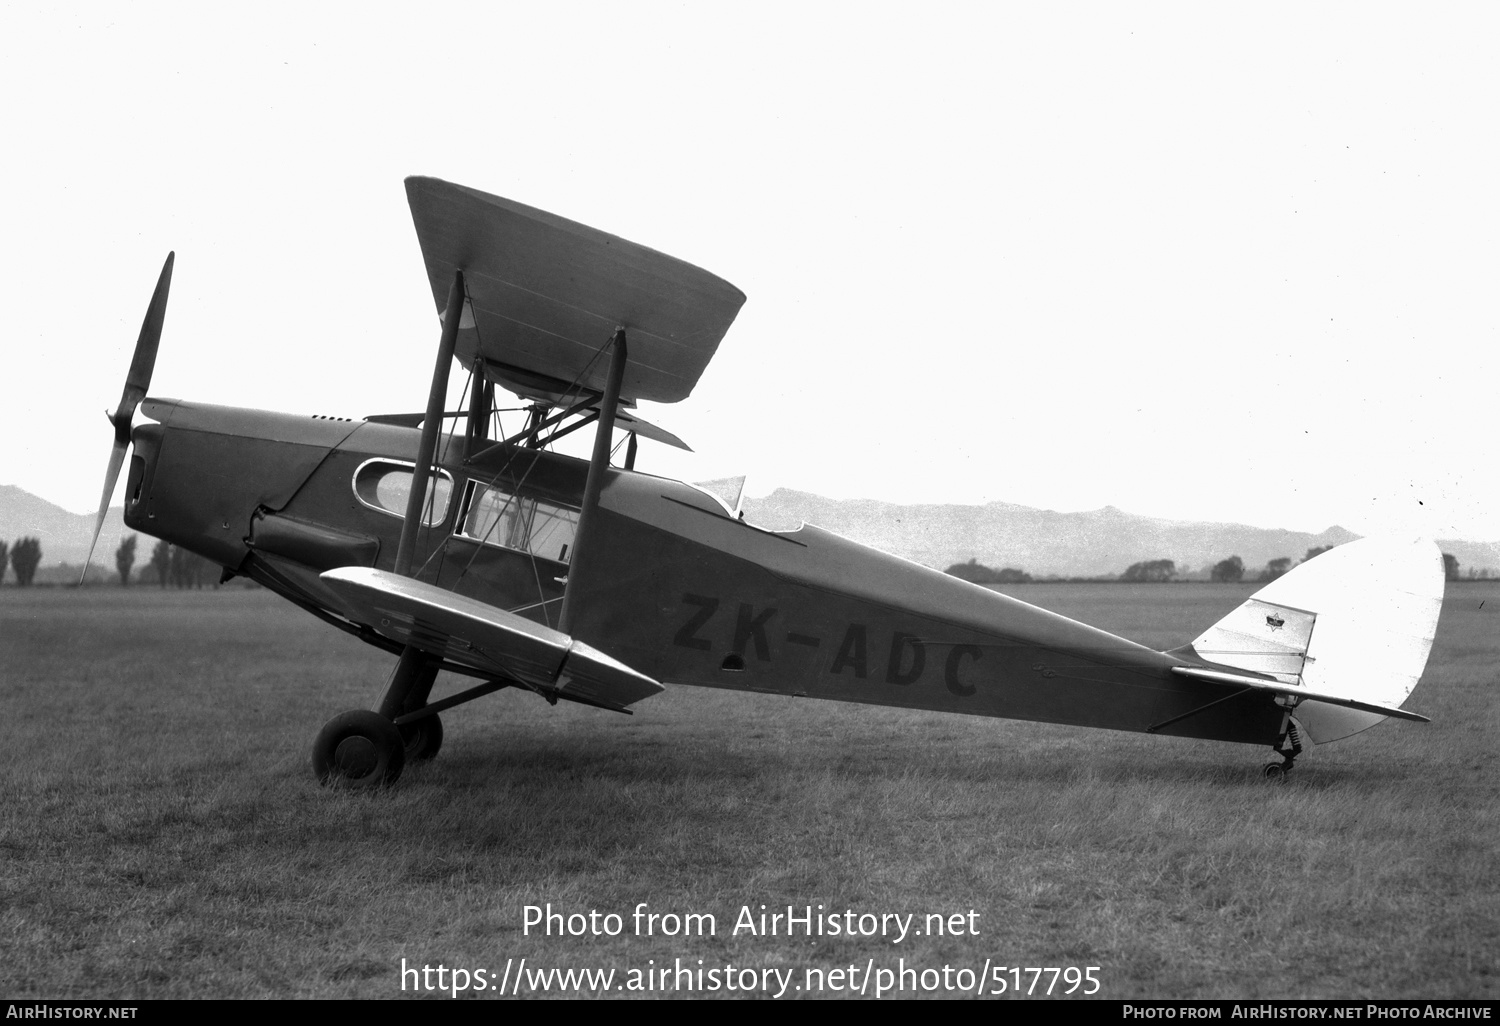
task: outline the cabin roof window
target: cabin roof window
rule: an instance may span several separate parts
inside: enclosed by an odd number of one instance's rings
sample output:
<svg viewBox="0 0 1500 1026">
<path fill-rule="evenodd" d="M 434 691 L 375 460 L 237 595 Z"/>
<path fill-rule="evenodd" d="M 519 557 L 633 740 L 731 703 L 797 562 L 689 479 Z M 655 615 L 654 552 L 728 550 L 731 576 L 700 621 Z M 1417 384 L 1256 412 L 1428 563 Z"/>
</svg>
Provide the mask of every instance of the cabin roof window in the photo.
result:
<svg viewBox="0 0 1500 1026">
<path fill-rule="evenodd" d="M 405 517 L 414 471 L 414 464 L 402 461 L 376 459 L 363 462 L 353 476 L 353 487 L 356 498 L 366 507 L 401 518 Z M 439 471 L 429 480 L 422 521 L 425 526 L 433 526 L 445 521 L 453 488 L 452 478 L 446 471 Z"/>
</svg>

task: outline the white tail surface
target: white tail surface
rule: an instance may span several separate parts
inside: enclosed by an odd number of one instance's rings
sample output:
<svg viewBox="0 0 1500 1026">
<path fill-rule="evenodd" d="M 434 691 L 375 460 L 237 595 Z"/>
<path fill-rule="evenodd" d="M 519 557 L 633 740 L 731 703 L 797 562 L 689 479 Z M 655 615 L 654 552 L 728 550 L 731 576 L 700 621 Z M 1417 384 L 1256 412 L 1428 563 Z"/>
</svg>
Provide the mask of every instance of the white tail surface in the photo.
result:
<svg viewBox="0 0 1500 1026">
<path fill-rule="evenodd" d="M 1370 538 L 1349 543 L 1325 552 L 1265 586 L 1191 644 L 1198 655 L 1216 663 L 1271 674 L 1283 683 L 1381 705 L 1400 707 L 1421 678 L 1436 631 L 1444 589 L 1443 557 L 1434 542 L 1425 540 Z M 1346 737 L 1381 722 L 1384 715 L 1308 700 L 1298 705 L 1295 718 L 1312 741 L 1322 743 Z"/>
</svg>

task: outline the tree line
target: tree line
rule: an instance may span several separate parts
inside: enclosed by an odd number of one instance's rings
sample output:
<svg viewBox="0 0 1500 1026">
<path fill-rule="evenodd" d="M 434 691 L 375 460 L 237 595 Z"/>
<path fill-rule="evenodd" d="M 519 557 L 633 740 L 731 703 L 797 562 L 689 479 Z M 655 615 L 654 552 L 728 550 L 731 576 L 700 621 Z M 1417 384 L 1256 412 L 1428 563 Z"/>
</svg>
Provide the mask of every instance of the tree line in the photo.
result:
<svg viewBox="0 0 1500 1026">
<path fill-rule="evenodd" d="M 157 576 L 160 587 L 165 588 L 170 583 L 175 588 L 200 588 L 207 584 L 218 588 L 221 568 L 212 561 L 159 539 L 153 550 L 151 559 L 148 565 Z"/>
<path fill-rule="evenodd" d="M 1237 583 L 1245 580 L 1248 569 L 1239 555 L 1233 555 L 1215 564 L 1210 572 L 1210 580 L 1219 583 Z M 1268 583 L 1286 574 L 1293 566 L 1293 558 L 1285 556 L 1270 559 L 1254 578 L 1256 583 Z M 1333 549 L 1333 544 L 1309 548 L 1297 565 L 1305 563 L 1323 553 Z"/>
<path fill-rule="evenodd" d="M 0 583 L 4 579 L 8 563 L 14 571 L 18 584 L 22 586 L 30 586 L 41 558 L 41 548 L 39 540 L 33 537 L 23 537 L 8 545 L 0 540 Z"/>
<path fill-rule="evenodd" d="M 218 587 L 220 567 L 212 561 L 159 539 L 146 566 L 154 574 L 160 587 L 200 588 L 207 584 Z M 0 582 L 4 581 L 8 569 L 13 570 L 18 586 L 31 586 L 42 557 L 41 541 L 34 537 L 23 537 L 10 544 L 0 540 Z M 132 534 L 121 542 L 115 553 L 115 563 L 121 586 L 129 586 L 136 561 L 138 535 Z"/>
<path fill-rule="evenodd" d="M 946 569 L 945 573 L 976 584 L 993 584 L 1026 583 L 1033 581 L 1032 576 L 1021 570 L 1009 567 L 997 570 L 978 563 L 976 558 L 972 558 L 966 563 L 954 564 Z"/>
<path fill-rule="evenodd" d="M 1233 555 L 1213 565 L 1208 578 L 1217 583 L 1237 583 L 1249 580 L 1259 583 L 1268 583 L 1286 574 L 1294 565 L 1294 559 L 1288 556 L 1273 558 L 1252 577 L 1246 576 L 1252 572 L 1238 555 Z M 972 557 L 967 563 L 957 563 L 947 568 L 945 573 L 974 583 L 985 584 L 1030 583 L 1034 578 L 1024 571 L 1010 567 L 996 570 L 979 563 Z M 1116 579 L 1122 582 L 1143 583 L 1160 583 L 1174 581 L 1179 573 L 1174 560 L 1156 559 L 1133 563 Z M 1452 554 L 1442 553 L 1445 577 L 1448 581 L 1461 580 L 1459 561 Z M 1301 565 L 1332 549 L 1333 545 L 1310 547 L 1296 565 Z M 1486 579 L 1490 576 L 1488 568 L 1481 571 L 1470 568 L 1468 579 Z"/>
<path fill-rule="evenodd" d="M 1240 582 L 1245 578 L 1246 568 L 1239 556 L 1232 556 L 1215 564 L 1210 573 L 1210 580 L 1217 582 Z M 1259 584 L 1272 581 L 1287 573 L 1292 567 L 1292 557 L 1279 557 L 1269 561 L 1255 579 Z M 1448 582 L 1460 580 L 1459 561 L 1449 553 L 1442 553 L 1445 578 Z M 1332 549 L 1333 545 L 1309 548 L 1297 565 L 1304 564 L 1319 555 Z M 1470 578 L 1480 577 L 1471 570 Z"/>
</svg>

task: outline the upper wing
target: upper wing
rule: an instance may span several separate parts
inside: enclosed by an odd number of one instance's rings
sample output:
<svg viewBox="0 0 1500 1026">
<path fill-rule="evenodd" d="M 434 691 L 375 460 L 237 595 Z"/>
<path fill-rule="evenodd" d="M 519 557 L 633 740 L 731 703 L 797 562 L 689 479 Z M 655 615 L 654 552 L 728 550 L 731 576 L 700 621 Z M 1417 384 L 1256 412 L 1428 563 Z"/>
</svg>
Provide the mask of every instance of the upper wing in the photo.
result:
<svg viewBox="0 0 1500 1026">
<path fill-rule="evenodd" d="M 320 577 L 352 607 L 358 618 L 383 636 L 459 664 L 520 680 L 547 694 L 617 709 L 664 691 L 663 685 L 582 642 L 501 609 L 410 578 L 373 568 L 344 567 L 325 572 Z"/>
<path fill-rule="evenodd" d="M 627 331 L 628 355 L 621 398 L 675 403 L 689 395 L 746 298 L 730 283 L 693 265 L 609 234 L 509 200 L 431 178 L 413 177 L 406 179 L 408 199 L 438 311 L 442 313 L 455 270 L 463 270 L 471 304 L 464 309 L 455 350 L 466 369 L 482 358 L 489 378 L 514 391 L 513 384 L 564 392 L 576 381 L 586 390 L 603 392 L 609 361 L 595 359 L 619 325 Z"/>
</svg>

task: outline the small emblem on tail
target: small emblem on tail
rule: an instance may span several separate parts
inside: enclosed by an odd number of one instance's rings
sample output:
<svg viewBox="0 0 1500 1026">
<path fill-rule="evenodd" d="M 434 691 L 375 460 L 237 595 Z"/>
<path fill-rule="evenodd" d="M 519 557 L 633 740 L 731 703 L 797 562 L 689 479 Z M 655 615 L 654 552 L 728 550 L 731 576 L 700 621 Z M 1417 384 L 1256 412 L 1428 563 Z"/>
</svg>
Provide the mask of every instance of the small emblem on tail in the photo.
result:
<svg viewBox="0 0 1500 1026">
<path fill-rule="evenodd" d="M 1273 614 L 1265 617 L 1266 624 L 1274 631 L 1282 628 L 1285 624 L 1285 620 Z"/>
</svg>

